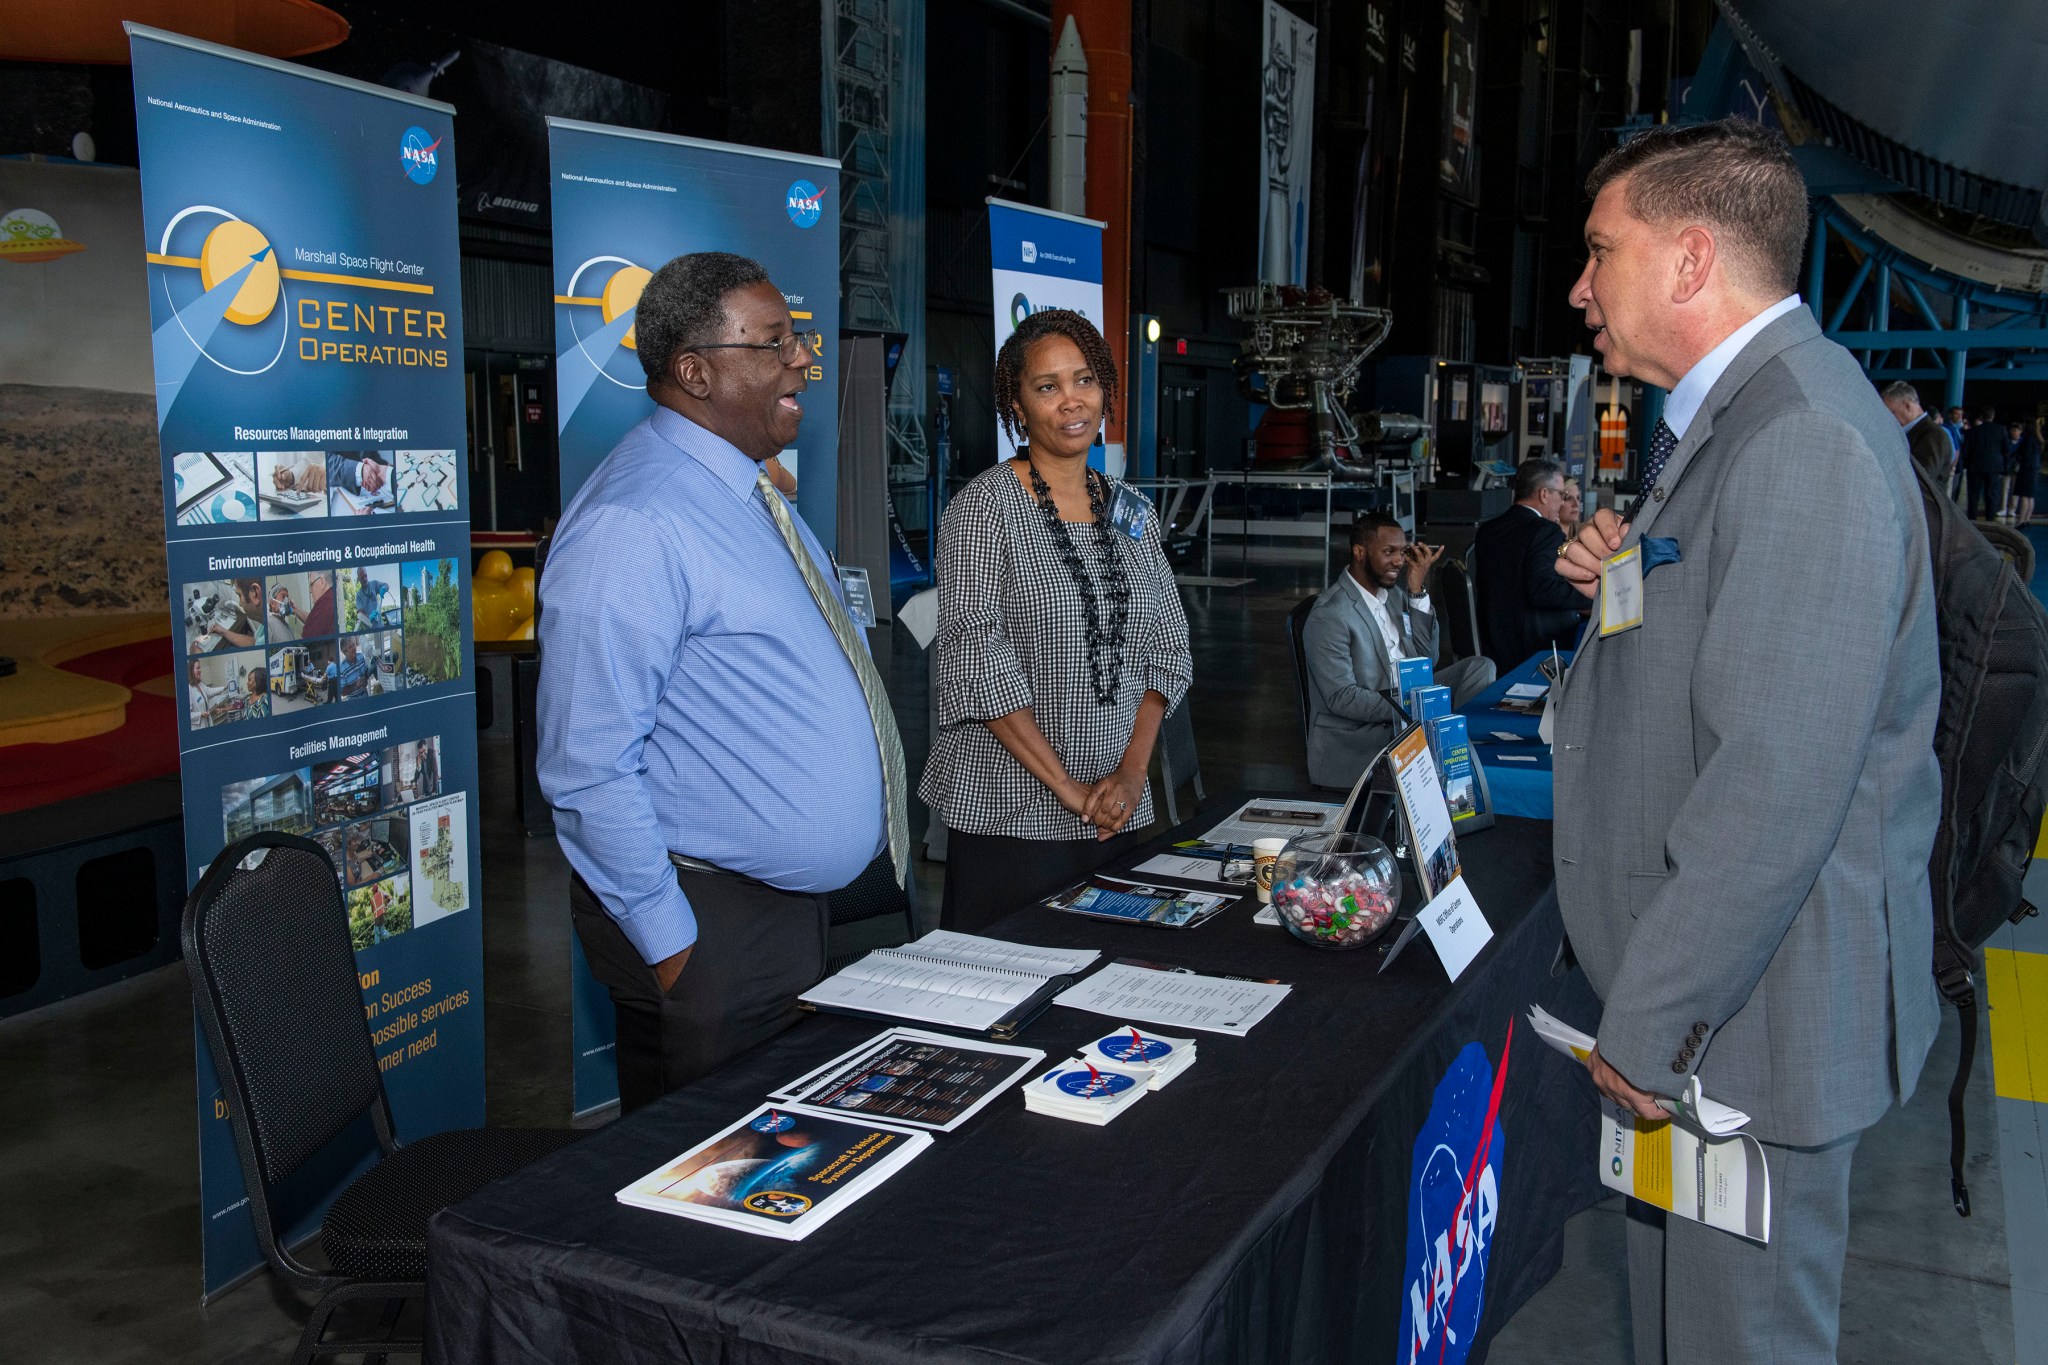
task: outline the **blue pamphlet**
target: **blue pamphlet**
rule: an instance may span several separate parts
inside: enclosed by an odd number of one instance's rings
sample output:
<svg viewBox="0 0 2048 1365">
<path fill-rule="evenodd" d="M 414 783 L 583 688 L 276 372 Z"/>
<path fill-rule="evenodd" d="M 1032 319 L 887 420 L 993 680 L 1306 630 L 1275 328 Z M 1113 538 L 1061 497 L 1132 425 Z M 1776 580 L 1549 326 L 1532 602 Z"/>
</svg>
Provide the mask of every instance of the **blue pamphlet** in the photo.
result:
<svg viewBox="0 0 2048 1365">
<path fill-rule="evenodd" d="M 1404 657 L 1396 660 L 1397 678 L 1397 691 L 1403 707 L 1413 711 L 1411 695 L 1416 689 L 1433 684 L 1433 665 L 1431 659 L 1424 657 Z"/>
<path fill-rule="evenodd" d="M 1453 693 L 1447 686 L 1433 684 L 1416 689 L 1411 709 L 1414 721 L 1427 728 L 1432 720 L 1450 715 L 1453 709 L 1452 705 Z"/>
<path fill-rule="evenodd" d="M 1439 771 L 1444 784 L 1446 799 L 1454 824 L 1476 817 L 1479 812 L 1466 717 L 1456 714 L 1437 718 L 1430 723 L 1430 739 L 1437 756 Z"/>
</svg>

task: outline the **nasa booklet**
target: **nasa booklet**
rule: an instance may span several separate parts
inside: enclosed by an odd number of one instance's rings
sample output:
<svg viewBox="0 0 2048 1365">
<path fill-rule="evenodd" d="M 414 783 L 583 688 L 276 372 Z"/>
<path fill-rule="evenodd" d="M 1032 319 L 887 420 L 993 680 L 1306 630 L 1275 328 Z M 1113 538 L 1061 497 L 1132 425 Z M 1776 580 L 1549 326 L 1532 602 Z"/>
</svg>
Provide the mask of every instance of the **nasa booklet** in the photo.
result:
<svg viewBox="0 0 2048 1365">
<path fill-rule="evenodd" d="M 765 1106 L 616 1193 L 620 1203 L 789 1241 L 800 1241 L 877 1186 L 932 1143 L 928 1133 Z"/>
<path fill-rule="evenodd" d="M 1045 1055 L 1042 1050 L 994 1044 L 899 1027 L 880 1034 L 769 1096 L 801 1110 L 862 1115 L 912 1127 L 952 1132 L 997 1095 L 1037 1067 Z"/>
</svg>

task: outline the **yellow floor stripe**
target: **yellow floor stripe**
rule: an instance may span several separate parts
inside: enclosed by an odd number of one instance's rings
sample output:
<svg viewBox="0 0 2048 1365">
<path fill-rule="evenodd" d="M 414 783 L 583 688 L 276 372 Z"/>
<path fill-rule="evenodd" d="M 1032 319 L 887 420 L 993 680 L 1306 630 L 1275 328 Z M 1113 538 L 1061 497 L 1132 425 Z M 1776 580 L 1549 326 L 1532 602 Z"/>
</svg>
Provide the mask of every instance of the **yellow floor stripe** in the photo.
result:
<svg viewBox="0 0 2048 1365">
<path fill-rule="evenodd" d="M 1996 1094 L 2002 1097 L 2048 1103 L 2048 954 L 1988 948 L 1985 952 L 1986 992 Z"/>
<path fill-rule="evenodd" d="M 2044 820 L 2038 836 L 2034 857 L 2048 856 L 2048 820 Z"/>
</svg>

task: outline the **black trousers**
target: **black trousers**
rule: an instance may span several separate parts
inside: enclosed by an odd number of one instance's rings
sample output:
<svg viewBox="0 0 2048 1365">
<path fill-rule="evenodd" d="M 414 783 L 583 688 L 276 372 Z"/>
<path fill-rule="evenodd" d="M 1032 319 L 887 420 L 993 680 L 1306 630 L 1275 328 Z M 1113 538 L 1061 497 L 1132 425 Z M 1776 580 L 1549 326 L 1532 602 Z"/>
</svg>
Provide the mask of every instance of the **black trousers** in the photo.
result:
<svg viewBox="0 0 2048 1365">
<path fill-rule="evenodd" d="M 617 1017 L 616 1057 L 622 1112 L 629 1112 L 717 1068 L 734 1056 L 799 1022 L 795 997 L 824 976 L 829 915 L 824 895 L 788 892 L 736 877 L 677 869 L 677 879 L 697 918 L 698 936 L 691 956 L 670 992 L 661 991 L 653 970 L 580 877 L 572 877 L 571 918 L 594 977 L 607 988 Z"/>
<path fill-rule="evenodd" d="M 1999 512 L 2001 473 L 1983 473 L 1973 470 L 1967 473 L 1967 489 L 1968 515 L 1974 520 L 1991 520 Z"/>
<path fill-rule="evenodd" d="M 965 833 L 948 827 L 946 871 L 940 926 L 963 933 L 978 933 L 995 920 L 1071 885 L 1140 842 L 1139 832 L 1129 831 L 1108 840 L 1045 840 Z"/>
</svg>

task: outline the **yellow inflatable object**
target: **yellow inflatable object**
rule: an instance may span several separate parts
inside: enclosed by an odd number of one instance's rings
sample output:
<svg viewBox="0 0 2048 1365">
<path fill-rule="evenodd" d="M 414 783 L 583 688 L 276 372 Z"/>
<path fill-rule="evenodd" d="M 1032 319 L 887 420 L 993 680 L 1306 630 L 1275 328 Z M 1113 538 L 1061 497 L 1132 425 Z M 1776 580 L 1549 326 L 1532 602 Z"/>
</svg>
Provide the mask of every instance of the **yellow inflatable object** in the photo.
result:
<svg viewBox="0 0 2048 1365">
<path fill-rule="evenodd" d="M 530 641 L 536 639 L 536 621 L 532 616 L 528 616 L 507 639 L 518 641 Z"/>
<path fill-rule="evenodd" d="M 511 578 L 514 572 L 512 560 L 508 552 L 493 549 L 484 553 L 478 561 L 473 577 L 479 586 L 486 580 L 501 583 Z"/>
<path fill-rule="evenodd" d="M 482 641 L 501 641 L 512 638 L 512 632 L 524 621 L 530 619 L 530 611 L 523 607 L 516 595 L 500 584 L 480 579 L 473 583 L 472 612 L 475 639 Z"/>
<path fill-rule="evenodd" d="M 525 614 L 530 618 L 534 611 L 536 596 L 535 570 L 530 566 L 523 566 L 513 570 L 507 585 L 508 590 L 522 602 Z"/>
</svg>

